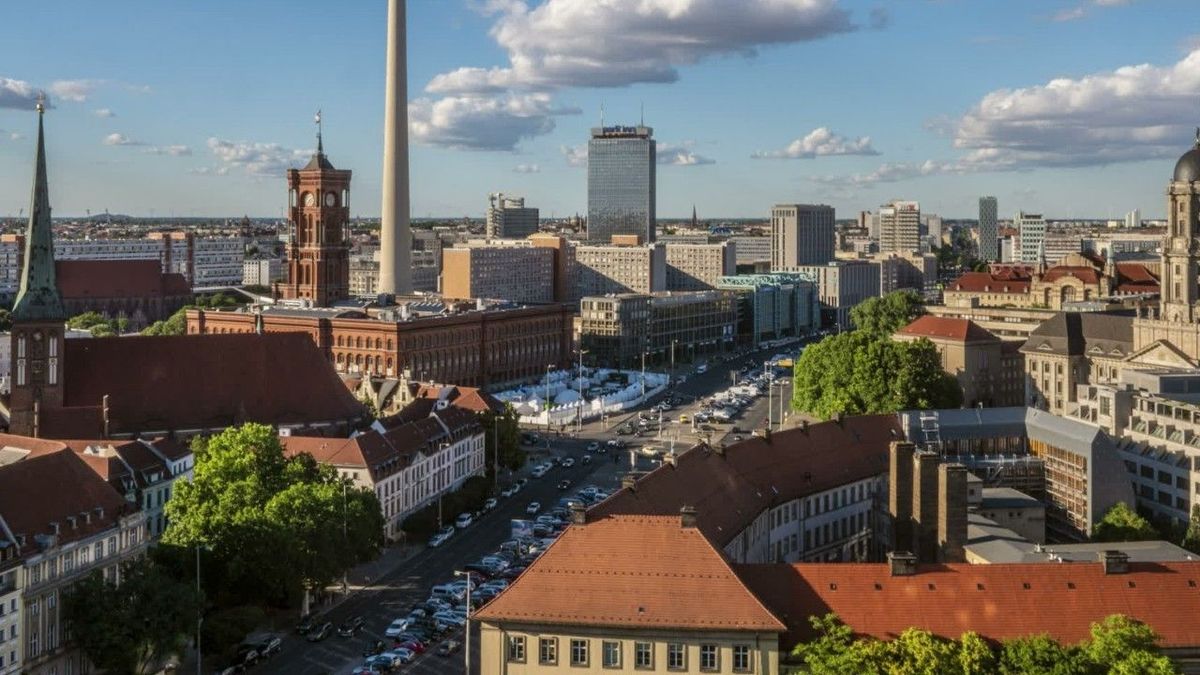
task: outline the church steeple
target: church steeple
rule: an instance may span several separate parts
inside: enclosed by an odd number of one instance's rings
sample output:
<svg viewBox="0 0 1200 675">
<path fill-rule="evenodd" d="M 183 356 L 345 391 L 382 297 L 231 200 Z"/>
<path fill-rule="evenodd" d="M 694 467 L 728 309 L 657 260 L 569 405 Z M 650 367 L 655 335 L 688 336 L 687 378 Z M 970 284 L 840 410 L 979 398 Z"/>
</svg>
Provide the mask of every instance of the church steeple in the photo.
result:
<svg viewBox="0 0 1200 675">
<path fill-rule="evenodd" d="M 38 129 L 35 176 L 32 193 L 29 219 L 25 234 L 24 263 L 21 274 L 19 289 L 11 315 L 13 320 L 36 321 L 65 320 L 66 316 L 56 282 L 51 213 L 49 201 L 43 123 L 45 108 L 44 102 L 40 100 L 37 105 L 38 115 Z"/>
</svg>

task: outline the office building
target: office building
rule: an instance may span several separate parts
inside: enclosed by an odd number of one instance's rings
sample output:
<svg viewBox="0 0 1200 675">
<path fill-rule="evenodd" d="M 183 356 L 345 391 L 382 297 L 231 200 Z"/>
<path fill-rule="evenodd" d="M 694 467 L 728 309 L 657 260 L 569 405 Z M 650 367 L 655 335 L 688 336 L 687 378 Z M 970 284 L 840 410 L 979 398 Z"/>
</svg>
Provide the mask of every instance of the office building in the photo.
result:
<svg viewBox="0 0 1200 675">
<path fill-rule="evenodd" d="M 769 236 L 758 236 L 745 235 L 732 237 L 728 240 L 736 246 L 736 265 L 753 265 L 761 263 L 765 263 L 769 265 L 772 259 L 772 246 L 773 238 Z"/>
<path fill-rule="evenodd" d="M 694 291 L 714 288 L 721 277 L 736 274 L 736 261 L 735 244 L 728 242 L 696 244 L 671 242 L 665 244 L 666 288 L 672 291 Z"/>
<path fill-rule="evenodd" d="M 677 359 L 708 353 L 719 352 L 732 347 L 736 333 L 737 311 L 735 295 L 728 291 L 709 291 L 638 294 L 627 293 L 582 298 L 580 302 L 579 345 L 589 353 L 588 360 L 596 364 L 614 367 L 637 367 L 643 354 L 652 362 L 669 362 L 673 348 Z"/>
<path fill-rule="evenodd" d="M 635 235 L 618 235 L 613 237 L 611 244 L 579 244 L 573 248 L 574 258 L 572 272 L 574 279 L 572 301 L 587 296 L 628 293 L 649 293 L 667 290 L 666 279 L 666 248 L 662 243 L 641 244 Z"/>
<path fill-rule="evenodd" d="M 771 209 L 771 231 L 772 247 L 771 251 L 772 271 L 790 271 L 802 265 L 822 265 L 834 260 L 835 238 L 835 212 L 832 206 L 804 204 L 778 204 Z"/>
<path fill-rule="evenodd" d="M 1125 216 L 1125 227 L 1130 229 L 1135 228 L 1140 228 L 1142 225 L 1142 218 L 1140 209 L 1134 209 Z"/>
<path fill-rule="evenodd" d="M 1014 219 L 1013 225 L 1017 228 L 1019 235 L 1019 262 L 1036 264 L 1042 261 L 1045 251 L 1046 222 L 1041 214 L 1034 214 L 1020 211 Z"/>
<path fill-rule="evenodd" d="M 257 257 L 244 260 L 243 269 L 242 284 L 248 286 L 262 286 L 269 287 L 276 282 L 286 278 L 286 271 L 280 259 L 276 258 Z"/>
<path fill-rule="evenodd" d="M 639 124 L 635 127 L 621 126 L 592 128 L 588 148 L 588 205 L 587 240 L 592 243 L 608 243 L 614 235 L 636 235 L 644 242 L 654 242 L 656 234 L 656 145 L 652 135 L 653 129 Z"/>
<path fill-rule="evenodd" d="M 880 268 L 880 296 L 899 290 L 911 290 L 922 296 L 926 301 L 935 302 L 939 299 L 937 256 L 913 251 L 904 253 L 895 252 L 871 254 L 867 259 Z"/>
<path fill-rule="evenodd" d="M 918 252 L 920 248 L 920 229 L 921 217 L 919 202 L 897 200 L 880 207 L 879 214 L 879 252 Z"/>
<path fill-rule="evenodd" d="M 539 209 L 525 206 L 525 198 L 508 196 L 501 193 L 489 194 L 489 204 L 486 214 L 486 237 L 491 238 L 524 238 L 537 233 L 539 229 Z"/>
<path fill-rule="evenodd" d="M 850 309 L 867 298 L 879 296 L 880 286 L 880 266 L 864 260 L 835 261 L 826 265 L 802 266 L 793 270 L 804 275 L 818 285 L 822 316 L 822 326 L 835 327 L 840 330 L 847 330 L 851 328 Z"/>
<path fill-rule="evenodd" d="M 991 262 L 997 262 L 1001 260 L 1000 256 L 998 238 L 998 203 L 996 198 L 992 196 L 979 197 L 978 222 L 978 256 L 980 260 Z"/>
<path fill-rule="evenodd" d="M 770 273 L 730 276 L 721 278 L 716 286 L 721 289 L 735 291 L 738 299 L 738 338 L 757 346 L 764 341 L 808 335 L 821 329 L 821 309 L 817 285 L 806 276 L 796 273 Z"/>
<path fill-rule="evenodd" d="M 531 246 L 528 240 L 518 240 L 512 243 L 501 240 L 476 240 L 459 247 L 443 249 L 442 280 L 441 287 L 443 299 L 460 299 L 487 298 L 505 300 L 516 303 L 546 303 L 554 301 L 555 251 L 549 248 Z"/>
</svg>

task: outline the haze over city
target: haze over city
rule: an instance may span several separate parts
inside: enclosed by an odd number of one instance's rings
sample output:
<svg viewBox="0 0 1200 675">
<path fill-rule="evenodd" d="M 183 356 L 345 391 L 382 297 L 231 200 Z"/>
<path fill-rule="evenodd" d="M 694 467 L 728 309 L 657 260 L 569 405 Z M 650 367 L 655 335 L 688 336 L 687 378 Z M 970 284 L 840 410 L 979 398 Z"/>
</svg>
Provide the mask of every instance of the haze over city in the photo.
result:
<svg viewBox="0 0 1200 675">
<path fill-rule="evenodd" d="M 950 217 L 975 217 L 978 194 L 996 194 L 1005 218 L 1020 207 L 1056 218 L 1110 218 L 1139 207 L 1147 218 L 1162 218 L 1164 167 L 1190 139 L 1199 115 L 1200 57 L 1193 24 L 1178 18 L 1193 6 L 1185 0 L 923 1 L 745 0 L 731 16 L 722 0 L 626 2 L 415 1 L 409 9 L 409 83 L 413 217 L 482 215 L 486 193 L 499 189 L 524 195 L 548 217 L 586 212 L 586 145 L 589 127 L 605 124 L 636 124 L 643 115 L 658 141 L 659 217 L 689 217 L 693 203 L 702 217 L 763 217 L 774 201 L 823 202 L 848 215 L 899 197 L 920 199 L 926 210 Z M 56 141 L 49 150 L 56 216 L 109 211 L 144 216 L 283 216 L 283 169 L 302 165 L 314 147 L 313 113 L 323 110 L 327 153 L 356 176 L 355 216 L 378 216 L 383 103 L 381 93 L 384 6 L 379 3 L 257 2 L 149 3 L 74 1 L 33 4 L 6 14 L 0 77 L 0 216 L 14 216 L 27 207 L 34 97 L 45 90 Z"/>
</svg>

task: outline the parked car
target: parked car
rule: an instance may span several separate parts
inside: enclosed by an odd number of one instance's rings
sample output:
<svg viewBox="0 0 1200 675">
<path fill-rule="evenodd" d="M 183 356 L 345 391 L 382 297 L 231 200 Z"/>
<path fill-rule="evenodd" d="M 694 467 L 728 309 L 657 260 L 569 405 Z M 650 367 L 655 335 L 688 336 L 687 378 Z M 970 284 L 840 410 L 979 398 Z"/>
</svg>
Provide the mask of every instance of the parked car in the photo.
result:
<svg viewBox="0 0 1200 675">
<path fill-rule="evenodd" d="M 439 532 L 432 537 L 428 542 L 428 546 L 434 548 L 439 547 L 451 538 L 449 535 Z"/>
<path fill-rule="evenodd" d="M 357 632 L 363 628 L 365 621 L 362 616 L 355 616 L 348 619 L 341 624 L 338 629 L 338 635 L 342 637 L 353 637 Z"/>
<path fill-rule="evenodd" d="M 305 635 L 312 630 L 318 625 L 316 614 L 310 614 L 303 616 L 296 627 L 296 632 L 301 635 Z"/>
<path fill-rule="evenodd" d="M 526 514 L 531 515 L 537 514 L 541 510 L 541 506 L 539 502 L 535 501 L 529 503 L 526 508 Z"/>
<path fill-rule="evenodd" d="M 260 659 L 270 657 L 278 654 L 281 649 L 282 641 L 280 637 L 272 635 L 262 639 L 256 644 Z"/>
<path fill-rule="evenodd" d="M 567 479 L 562 479 L 557 485 L 557 489 L 561 491 L 567 490 L 571 485 L 571 481 Z"/>
<path fill-rule="evenodd" d="M 334 629 L 331 622 L 326 621 L 307 633 L 307 640 L 311 642 L 318 642 L 324 640 L 332 634 Z"/>
<path fill-rule="evenodd" d="M 448 640 L 440 646 L 437 652 L 438 656 L 447 657 L 458 652 L 462 644 L 455 640 Z"/>
<path fill-rule="evenodd" d="M 595 441 L 591 441 L 586 447 L 587 452 L 594 452 L 598 450 L 600 446 L 599 442 Z"/>
<path fill-rule="evenodd" d="M 394 637 L 398 636 L 406 630 L 410 622 L 407 618 L 398 618 L 391 623 L 385 630 L 385 635 L 388 637 Z"/>
<path fill-rule="evenodd" d="M 253 644 L 242 644 L 238 646 L 232 665 L 238 665 L 247 668 L 254 665 L 259 659 L 259 652 L 257 646 Z"/>
<path fill-rule="evenodd" d="M 464 529 L 471 525 L 473 521 L 473 516 L 469 513 L 463 513 L 458 515 L 455 522 L 455 526 L 460 529 Z"/>
<path fill-rule="evenodd" d="M 368 643 L 363 653 L 364 658 L 376 655 L 386 651 L 386 644 L 381 640 L 373 640 Z"/>
<path fill-rule="evenodd" d="M 586 455 L 581 458 L 581 464 L 585 465 L 589 465 L 591 462 L 591 457 L 590 455 Z"/>
<path fill-rule="evenodd" d="M 498 504 L 498 500 L 494 496 L 485 500 L 482 509 L 486 512 L 495 509 Z"/>
</svg>

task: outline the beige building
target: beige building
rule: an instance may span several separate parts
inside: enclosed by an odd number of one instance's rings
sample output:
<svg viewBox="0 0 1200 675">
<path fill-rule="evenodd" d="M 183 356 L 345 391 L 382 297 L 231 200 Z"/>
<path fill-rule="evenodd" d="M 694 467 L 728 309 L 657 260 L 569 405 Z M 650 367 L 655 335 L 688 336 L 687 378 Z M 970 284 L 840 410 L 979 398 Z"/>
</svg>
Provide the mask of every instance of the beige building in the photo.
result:
<svg viewBox="0 0 1200 675">
<path fill-rule="evenodd" d="M 916 252 L 920 250 L 920 239 L 919 235 L 921 218 L 919 202 L 896 200 L 880 207 L 878 216 L 879 222 L 879 252 Z"/>
<path fill-rule="evenodd" d="M 1020 353 L 1015 352 L 1016 362 L 1006 362 L 1004 344 L 1000 339 L 971 321 L 925 315 L 918 318 L 893 335 L 893 339 L 899 341 L 912 341 L 926 339 L 932 342 L 938 350 L 944 371 L 956 378 L 962 393 L 964 407 L 1022 405 L 1023 389 L 1011 385 L 1020 383 Z M 1009 382 L 1005 377 L 1006 371 L 1011 371 L 1014 382 Z"/>
<path fill-rule="evenodd" d="M 649 293 L 667 290 L 666 279 L 666 250 L 663 244 L 641 244 L 637 235 L 614 235 L 610 245 L 580 244 L 574 248 L 572 275 L 574 279 L 573 299 L 611 294 L 634 293 Z"/>
<path fill-rule="evenodd" d="M 771 209 L 771 271 L 787 271 L 802 265 L 822 265 L 834 260 L 835 234 L 835 212 L 833 206 L 805 204 L 778 204 Z"/>
<path fill-rule="evenodd" d="M 844 331 L 851 327 L 849 313 L 851 308 L 866 299 L 878 296 L 881 285 L 880 278 L 880 267 L 865 260 L 838 261 L 823 265 L 802 266 L 791 270 L 805 275 L 818 285 L 820 299 L 822 307 L 822 326 L 836 326 Z"/>
<path fill-rule="evenodd" d="M 937 256 L 913 252 L 888 252 L 871 255 L 869 260 L 880 267 L 880 295 L 886 295 L 894 291 L 908 289 L 913 290 L 928 300 L 937 298 Z"/>
<path fill-rule="evenodd" d="M 468 241 L 464 246 L 443 249 L 441 293 L 445 299 L 467 299 L 484 297 L 507 300 L 518 303 L 545 303 L 554 301 L 555 251 L 550 248 L 532 246 L 528 240 L 509 241 L 497 240 Z"/>
<path fill-rule="evenodd" d="M 728 242 L 707 244 L 674 243 L 669 242 L 665 244 L 666 278 L 666 289 L 672 291 L 696 291 L 710 289 L 716 287 L 722 277 L 736 274 L 736 261 L 735 244 Z"/>
<path fill-rule="evenodd" d="M 503 593 L 472 616 L 481 625 L 480 675 L 517 675 L 566 672 L 595 673 L 653 672 L 778 674 L 778 643 L 785 626 L 744 585 L 726 560 L 698 528 L 694 508 L 675 516 L 617 515 L 591 520 L 577 507 L 571 527 Z M 670 555 L 643 556 L 646 551 L 670 551 Z"/>
<path fill-rule="evenodd" d="M 993 264 L 988 272 L 967 272 L 943 290 L 945 304 L 949 306 L 980 306 L 1034 308 L 1057 310 L 1066 309 L 1073 303 L 1119 300 L 1136 301 L 1160 293 L 1158 276 L 1141 262 L 1116 263 L 1112 260 L 1085 253 L 1072 253 L 1063 257 L 1058 265 L 1052 267 L 1024 264 Z"/>
</svg>

